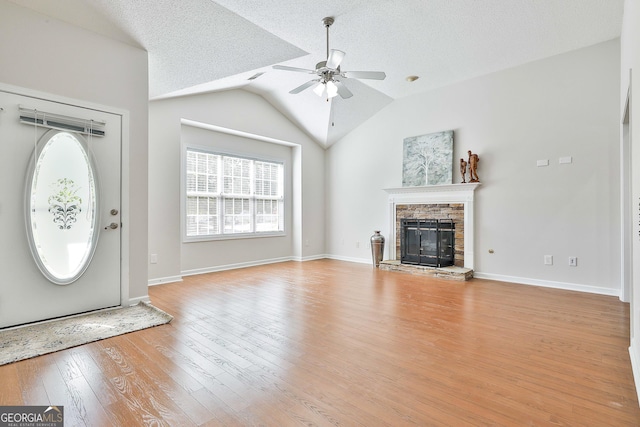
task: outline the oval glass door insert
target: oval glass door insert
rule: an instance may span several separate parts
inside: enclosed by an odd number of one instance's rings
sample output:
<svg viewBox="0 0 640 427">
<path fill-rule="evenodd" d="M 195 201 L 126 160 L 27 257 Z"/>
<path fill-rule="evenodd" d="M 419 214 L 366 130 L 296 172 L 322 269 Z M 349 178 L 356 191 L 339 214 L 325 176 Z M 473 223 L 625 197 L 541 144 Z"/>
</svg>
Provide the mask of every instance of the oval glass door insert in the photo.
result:
<svg viewBox="0 0 640 427">
<path fill-rule="evenodd" d="M 98 192 L 95 166 L 85 140 L 78 134 L 61 131 L 52 130 L 43 135 L 31 160 L 27 179 L 26 198 L 26 209 L 27 231 L 29 244 L 36 263 L 43 274 L 52 282 L 59 285 L 67 285 L 78 279 L 84 272 L 90 263 L 97 244 L 98 234 Z"/>
</svg>

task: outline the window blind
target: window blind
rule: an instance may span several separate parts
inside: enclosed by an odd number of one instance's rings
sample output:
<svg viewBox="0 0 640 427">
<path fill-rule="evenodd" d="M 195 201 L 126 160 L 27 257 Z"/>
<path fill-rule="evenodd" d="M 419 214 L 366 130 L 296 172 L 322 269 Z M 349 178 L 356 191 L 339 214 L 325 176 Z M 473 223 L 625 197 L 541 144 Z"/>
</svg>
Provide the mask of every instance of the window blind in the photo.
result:
<svg viewBox="0 0 640 427">
<path fill-rule="evenodd" d="M 94 136 L 104 136 L 106 123 L 102 121 L 74 117 L 57 114 L 19 106 L 20 122 L 23 123 L 62 130 L 66 130 Z"/>
</svg>

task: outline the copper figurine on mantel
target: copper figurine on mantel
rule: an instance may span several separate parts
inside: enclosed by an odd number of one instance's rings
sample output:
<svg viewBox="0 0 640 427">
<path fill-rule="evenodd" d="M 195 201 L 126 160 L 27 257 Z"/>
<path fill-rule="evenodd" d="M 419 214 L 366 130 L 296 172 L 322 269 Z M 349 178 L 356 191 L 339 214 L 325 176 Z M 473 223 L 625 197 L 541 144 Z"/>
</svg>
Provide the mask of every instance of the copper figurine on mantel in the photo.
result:
<svg viewBox="0 0 640 427">
<path fill-rule="evenodd" d="M 469 182 L 472 183 L 479 182 L 479 178 L 477 174 L 477 168 L 479 160 L 479 155 L 475 154 L 470 150 L 468 150 L 468 156 Z M 461 159 L 461 174 L 462 172 L 462 164 L 465 160 Z M 465 183 L 464 174 L 463 172 L 463 183 Z M 466 164 L 465 167 L 466 170 Z"/>
<path fill-rule="evenodd" d="M 462 158 L 460 160 L 460 171 L 462 178 L 462 182 L 460 183 L 466 183 L 466 182 L 467 162 Z"/>
</svg>

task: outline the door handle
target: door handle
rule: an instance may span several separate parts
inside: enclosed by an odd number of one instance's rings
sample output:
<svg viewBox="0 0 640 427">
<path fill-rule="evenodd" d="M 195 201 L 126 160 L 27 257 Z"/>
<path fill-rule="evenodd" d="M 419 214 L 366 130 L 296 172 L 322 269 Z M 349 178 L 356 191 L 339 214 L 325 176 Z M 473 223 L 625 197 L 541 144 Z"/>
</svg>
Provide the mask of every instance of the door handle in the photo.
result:
<svg viewBox="0 0 640 427">
<path fill-rule="evenodd" d="M 113 230 L 118 228 L 118 224 L 114 222 L 112 222 L 109 226 L 105 227 L 105 230 L 111 229 Z"/>
</svg>

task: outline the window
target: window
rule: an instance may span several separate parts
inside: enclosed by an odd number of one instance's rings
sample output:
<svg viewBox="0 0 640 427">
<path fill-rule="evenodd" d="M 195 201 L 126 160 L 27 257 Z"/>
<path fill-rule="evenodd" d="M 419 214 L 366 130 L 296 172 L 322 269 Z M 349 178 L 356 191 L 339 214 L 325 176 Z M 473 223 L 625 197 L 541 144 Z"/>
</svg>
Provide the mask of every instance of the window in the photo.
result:
<svg viewBox="0 0 640 427">
<path fill-rule="evenodd" d="M 279 234 L 284 232 L 284 164 L 279 163 L 201 151 L 187 148 L 186 155 L 186 238 L 220 237 L 227 235 L 252 235 Z"/>
</svg>

